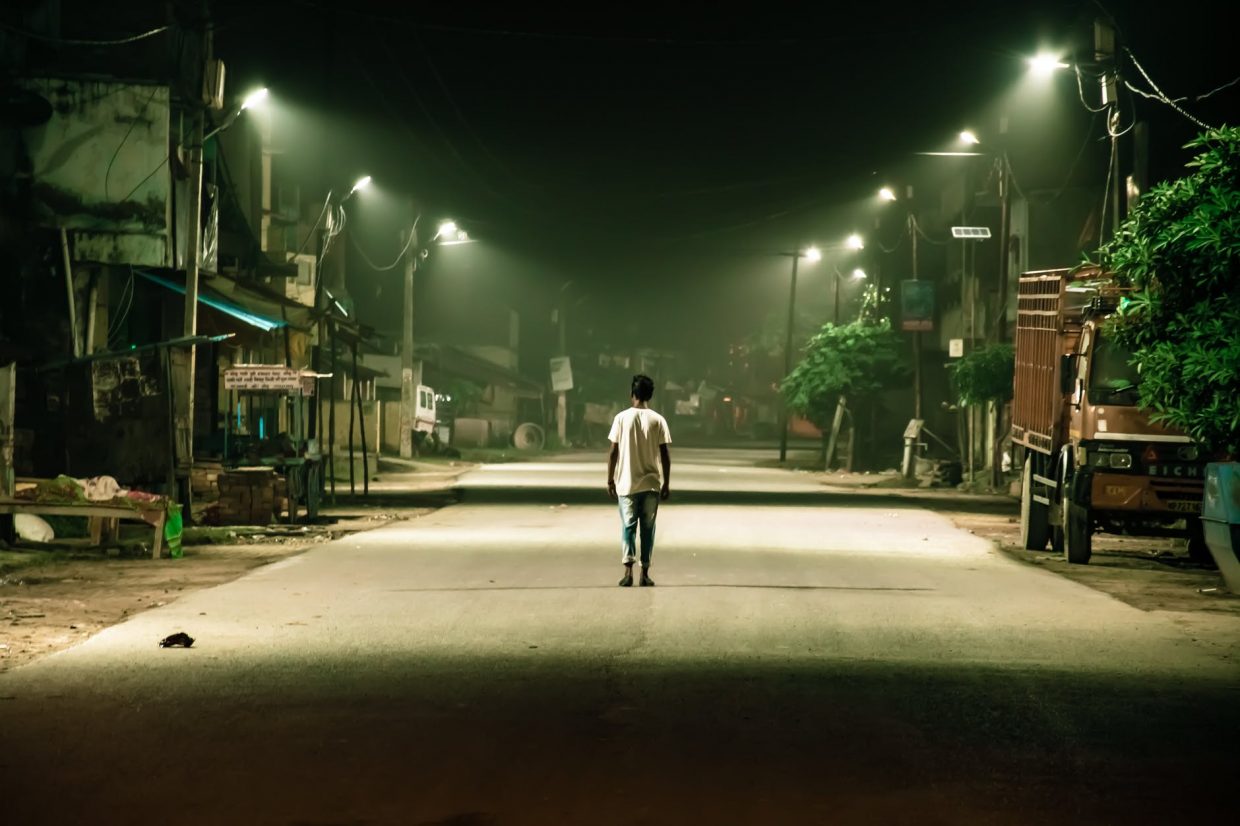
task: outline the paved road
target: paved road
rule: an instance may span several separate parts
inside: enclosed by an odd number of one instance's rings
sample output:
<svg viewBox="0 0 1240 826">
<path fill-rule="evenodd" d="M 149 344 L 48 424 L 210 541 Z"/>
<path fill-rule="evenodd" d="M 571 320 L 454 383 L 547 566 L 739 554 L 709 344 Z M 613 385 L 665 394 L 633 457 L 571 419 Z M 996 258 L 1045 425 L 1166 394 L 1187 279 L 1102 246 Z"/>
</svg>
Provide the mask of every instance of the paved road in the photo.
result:
<svg viewBox="0 0 1240 826">
<path fill-rule="evenodd" d="M 810 476 L 745 467 L 739 457 L 680 450 L 674 475 L 678 497 L 661 512 L 654 589 L 618 589 L 617 517 L 598 496 L 602 462 L 491 466 L 462 478 L 463 502 L 421 519 L 354 536 L 141 615 L 76 648 L 0 677 L 0 822 L 9 823 L 507 824 L 516 823 L 1158 823 L 1222 814 L 1238 767 L 1240 669 L 1159 615 L 1144 613 L 1048 573 L 1013 563 L 932 512 L 882 498 L 820 497 Z M 192 650 L 159 650 L 153 643 L 176 629 L 199 638 Z"/>
</svg>

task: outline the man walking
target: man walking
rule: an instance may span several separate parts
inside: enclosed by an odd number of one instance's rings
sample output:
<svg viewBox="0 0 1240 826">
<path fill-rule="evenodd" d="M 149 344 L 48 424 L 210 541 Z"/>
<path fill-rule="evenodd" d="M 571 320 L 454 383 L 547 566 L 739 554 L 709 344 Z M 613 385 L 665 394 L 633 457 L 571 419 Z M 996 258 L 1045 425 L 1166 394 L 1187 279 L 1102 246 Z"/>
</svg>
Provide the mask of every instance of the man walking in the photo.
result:
<svg viewBox="0 0 1240 826">
<path fill-rule="evenodd" d="M 671 440 L 666 419 L 648 407 L 654 391 L 654 381 L 647 376 L 639 374 L 633 377 L 631 387 L 631 407 L 615 416 L 609 436 L 611 445 L 608 459 L 607 486 L 609 497 L 618 500 L 622 526 L 622 549 L 625 574 L 618 584 L 624 588 L 633 584 L 632 569 L 637 557 L 636 539 L 639 527 L 641 544 L 641 586 L 655 586 L 649 575 L 655 535 L 655 524 L 659 500 L 668 500 L 671 461 L 668 446 Z"/>
</svg>

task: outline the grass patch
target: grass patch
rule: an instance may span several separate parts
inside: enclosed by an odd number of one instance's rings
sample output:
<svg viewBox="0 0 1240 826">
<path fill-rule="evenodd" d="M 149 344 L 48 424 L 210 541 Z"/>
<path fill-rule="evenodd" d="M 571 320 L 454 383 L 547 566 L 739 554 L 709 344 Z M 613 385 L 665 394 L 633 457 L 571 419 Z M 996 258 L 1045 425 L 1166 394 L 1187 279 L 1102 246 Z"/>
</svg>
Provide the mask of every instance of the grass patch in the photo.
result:
<svg viewBox="0 0 1240 826">
<path fill-rule="evenodd" d="M 0 550 L 0 575 L 6 575 L 13 572 L 43 565 L 65 558 L 65 554 L 52 551 L 40 550 L 10 550 Z"/>
</svg>

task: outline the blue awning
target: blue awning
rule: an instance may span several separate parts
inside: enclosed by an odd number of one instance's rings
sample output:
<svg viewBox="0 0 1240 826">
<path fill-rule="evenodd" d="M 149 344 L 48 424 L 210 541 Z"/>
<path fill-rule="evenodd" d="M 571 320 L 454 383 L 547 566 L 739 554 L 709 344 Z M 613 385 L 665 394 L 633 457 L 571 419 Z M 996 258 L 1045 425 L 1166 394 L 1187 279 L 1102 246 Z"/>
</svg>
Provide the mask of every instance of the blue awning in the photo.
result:
<svg viewBox="0 0 1240 826">
<path fill-rule="evenodd" d="M 200 289 L 198 297 L 198 303 L 212 308 L 265 332 L 288 326 L 286 321 L 266 317 L 248 310 L 224 298 L 212 295 Z M 157 275 L 139 270 L 134 270 L 145 279 L 182 295 L 186 294 L 185 286 Z"/>
</svg>

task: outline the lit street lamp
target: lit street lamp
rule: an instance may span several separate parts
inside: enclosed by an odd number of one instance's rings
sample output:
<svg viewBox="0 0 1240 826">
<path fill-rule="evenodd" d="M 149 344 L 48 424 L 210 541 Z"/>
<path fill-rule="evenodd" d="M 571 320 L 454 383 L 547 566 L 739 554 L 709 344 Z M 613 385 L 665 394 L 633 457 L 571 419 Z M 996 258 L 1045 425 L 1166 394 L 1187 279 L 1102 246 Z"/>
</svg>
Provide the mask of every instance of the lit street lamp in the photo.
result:
<svg viewBox="0 0 1240 826">
<path fill-rule="evenodd" d="M 1042 78 L 1050 77 L 1057 69 L 1070 68 L 1069 64 L 1063 62 L 1058 55 L 1043 52 L 1026 59 L 1032 74 Z"/>
<path fill-rule="evenodd" d="M 794 331 L 796 290 L 799 260 L 803 258 L 813 263 L 821 260 L 821 252 L 815 245 L 806 249 L 778 253 L 792 259 L 790 286 L 784 359 L 784 377 L 791 373 L 791 355 Z M 781 407 L 781 417 L 779 461 L 786 461 L 789 421 L 788 409 L 786 402 Z"/>
<path fill-rule="evenodd" d="M 417 262 L 429 256 L 429 249 L 417 249 L 416 220 L 407 233 L 402 233 L 404 268 L 403 314 L 401 360 L 400 451 L 401 458 L 412 458 L 415 446 L 413 436 L 416 414 L 417 383 L 414 376 L 415 359 L 413 322 L 414 312 L 414 285 Z M 439 223 L 436 233 L 431 242 L 440 246 L 460 244 L 472 242 L 467 233 L 459 228 L 454 221 L 447 219 Z"/>
<path fill-rule="evenodd" d="M 847 277 L 837 269 L 835 271 L 833 285 L 834 289 L 833 306 L 833 323 L 838 325 L 840 316 L 840 284 L 846 277 L 855 282 L 863 280 L 867 278 L 866 272 L 860 267 L 855 267 Z"/>
</svg>

